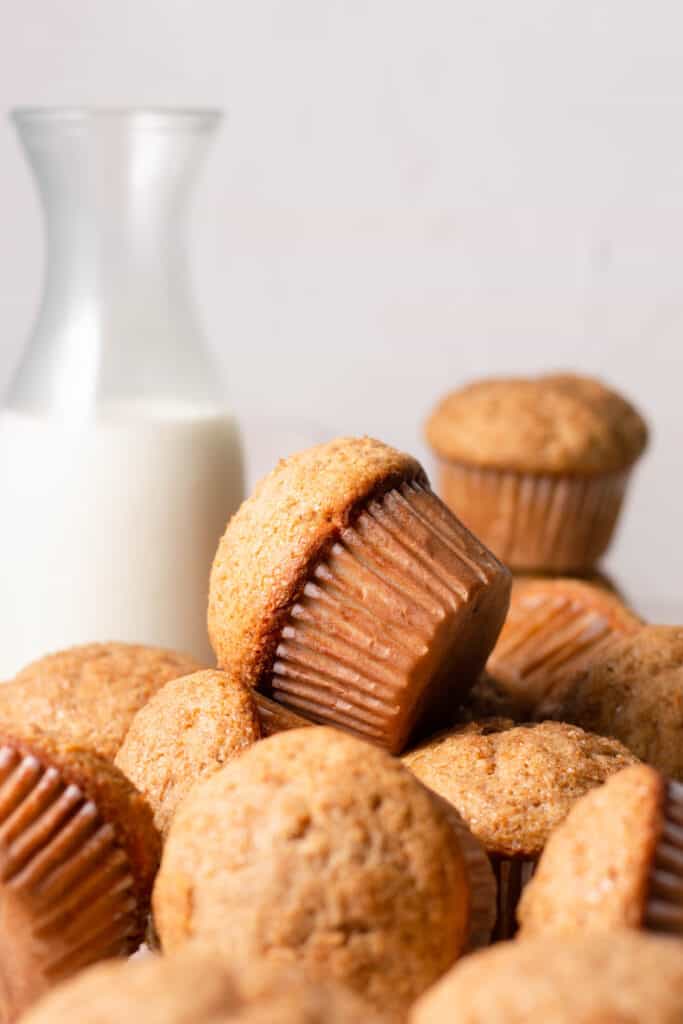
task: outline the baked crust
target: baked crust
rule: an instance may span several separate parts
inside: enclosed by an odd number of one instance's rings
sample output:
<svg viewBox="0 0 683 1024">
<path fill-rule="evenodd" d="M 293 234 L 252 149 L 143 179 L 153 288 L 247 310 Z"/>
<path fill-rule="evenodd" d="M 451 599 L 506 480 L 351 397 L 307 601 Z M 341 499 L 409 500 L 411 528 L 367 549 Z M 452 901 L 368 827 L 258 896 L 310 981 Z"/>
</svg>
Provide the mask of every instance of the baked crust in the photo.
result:
<svg viewBox="0 0 683 1024">
<path fill-rule="evenodd" d="M 477 381 L 451 393 L 441 400 L 427 421 L 426 434 L 428 441 L 439 455 L 450 460 L 480 467 L 538 474 L 598 475 L 616 473 L 629 467 L 643 452 L 647 443 L 648 431 L 644 420 L 628 401 L 595 379 L 565 374 L 552 374 L 535 378 L 494 378 Z"/>
<path fill-rule="evenodd" d="M 636 760 L 620 743 L 563 723 L 553 722 L 517 726 L 507 719 L 489 719 L 457 728 L 433 738 L 403 757 L 403 761 L 420 780 L 453 805 L 490 855 L 530 859 L 540 856 L 551 832 L 567 815 L 578 799 Z"/>
</svg>

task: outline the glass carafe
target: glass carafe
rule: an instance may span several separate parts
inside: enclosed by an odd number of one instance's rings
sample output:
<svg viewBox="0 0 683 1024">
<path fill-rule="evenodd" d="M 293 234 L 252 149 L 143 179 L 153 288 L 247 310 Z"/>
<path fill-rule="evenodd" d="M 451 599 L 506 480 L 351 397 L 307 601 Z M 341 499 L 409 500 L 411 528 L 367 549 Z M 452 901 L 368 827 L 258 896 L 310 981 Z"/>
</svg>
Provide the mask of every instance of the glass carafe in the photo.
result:
<svg viewBox="0 0 683 1024">
<path fill-rule="evenodd" d="M 43 299 L 33 334 L 0 413 L 0 678 L 8 678 L 24 663 L 47 652 L 77 643 L 114 640 L 169 646 L 209 659 L 205 620 L 209 568 L 221 531 L 242 497 L 241 445 L 216 368 L 205 345 L 190 290 L 184 237 L 188 201 L 201 161 L 221 119 L 216 111 L 24 109 L 12 115 L 43 199 L 48 256 Z"/>
</svg>

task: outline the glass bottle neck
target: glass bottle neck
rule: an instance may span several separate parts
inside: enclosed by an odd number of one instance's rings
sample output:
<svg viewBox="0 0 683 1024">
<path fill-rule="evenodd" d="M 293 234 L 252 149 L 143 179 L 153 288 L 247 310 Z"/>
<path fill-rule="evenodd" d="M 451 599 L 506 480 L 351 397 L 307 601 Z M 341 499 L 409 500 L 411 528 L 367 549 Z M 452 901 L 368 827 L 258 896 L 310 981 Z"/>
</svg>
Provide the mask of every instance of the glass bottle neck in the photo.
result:
<svg viewBox="0 0 683 1024">
<path fill-rule="evenodd" d="M 41 194 L 46 226 L 46 272 L 42 303 L 31 344 L 16 379 L 12 398 L 19 404 L 30 404 L 75 414 L 99 402 L 156 397 L 206 402 L 217 399 L 216 374 L 203 347 L 203 339 L 189 284 L 185 242 L 186 215 L 192 184 L 219 117 L 209 112 L 54 112 L 20 112 L 15 119 Z"/>
</svg>

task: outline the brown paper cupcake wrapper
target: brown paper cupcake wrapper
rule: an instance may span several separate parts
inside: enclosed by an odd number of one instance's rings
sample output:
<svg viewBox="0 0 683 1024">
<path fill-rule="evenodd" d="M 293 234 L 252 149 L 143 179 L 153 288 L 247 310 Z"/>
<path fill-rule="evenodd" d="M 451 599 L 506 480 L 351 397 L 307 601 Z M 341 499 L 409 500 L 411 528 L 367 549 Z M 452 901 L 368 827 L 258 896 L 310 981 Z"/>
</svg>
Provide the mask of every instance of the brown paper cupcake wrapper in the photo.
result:
<svg viewBox="0 0 683 1024">
<path fill-rule="evenodd" d="M 271 736 L 280 732 L 303 727 L 311 726 L 311 722 L 295 713 L 283 705 L 256 691 L 254 697 L 263 737 Z"/>
<path fill-rule="evenodd" d="M 418 722 L 441 716 L 443 726 L 454 715 L 460 693 L 475 681 L 498 634 L 507 608 L 509 581 L 504 569 L 460 524 L 431 491 L 416 483 L 406 483 L 365 507 L 311 574 L 281 633 L 272 674 L 265 687 L 267 694 L 314 721 L 336 725 L 398 753 Z"/>
<path fill-rule="evenodd" d="M 505 563 L 514 569 L 565 572 L 578 572 L 591 569 L 607 550 L 621 509 L 629 471 L 586 478 L 580 477 L 537 475 L 473 467 L 441 459 L 440 464 L 440 492 L 445 502 L 482 541 Z"/>
<path fill-rule="evenodd" d="M 58 769 L 7 745 L 0 748 L 0 902 L 2 910 L 4 940 L 12 967 L 6 998 L 15 1010 L 20 1010 L 51 984 L 94 961 L 132 951 L 130 942 L 138 927 L 132 875 L 126 854 L 117 844 L 113 827 L 103 820 L 97 808 L 77 786 L 65 783 Z"/>
<path fill-rule="evenodd" d="M 516 913 L 518 904 L 525 885 L 531 880 L 537 864 L 536 860 L 524 859 L 513 859 L 494 856 L 491 861 L 497 884 L 497 910 L 495 926 L 493 933 L 493 941 L 503 941 L 513 938 L 518 929 Z"/>
<path fill-rule="evenodd" d="M 667 786 L 663 811 L 663 825 L 661 835 L 657 845 L 650 875 L 648 895 L 644 920 L 645 926 L 652 931 L 683 935 L 683 785 L 669 780 Z"/>
<path fill-rule="evenodd" d="M 606 651 L 616 637 L 634 634 L 642 627 L 642 622 L 624 607 L 610 610 L 607 605 L 618 602 L 616 598 L 606 597 L 605 608 L 587 605 L 578 594 L 556 587 L 551 583 L 537 592 L 513 598 L 509 616 L 487 665 L 488 672 L 527 711 L 533 709 L 556 684 L 569 677 Z"/>
</svg>

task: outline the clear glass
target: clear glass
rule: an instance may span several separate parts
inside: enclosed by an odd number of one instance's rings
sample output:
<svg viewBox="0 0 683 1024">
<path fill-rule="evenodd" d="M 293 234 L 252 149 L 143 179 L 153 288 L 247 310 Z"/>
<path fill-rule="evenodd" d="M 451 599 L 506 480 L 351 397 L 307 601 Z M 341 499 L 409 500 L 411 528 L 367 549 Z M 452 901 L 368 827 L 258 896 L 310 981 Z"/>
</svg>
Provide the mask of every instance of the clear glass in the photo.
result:
<svg viewBox="0 0 683 1024">
<path fill-rule="evenodd" d="M 101 400 L 154 396 L 221 402 L 220 374 L 207 353 L 190 286 L 185 235 L 188 204 L 198 170 L 222 117 L 214 110 L 109 110 L 24 108 L 13 112 L 14 121 L 37 183 L 44 210 L 47 255 L 43 299 L 30 343 L 8 396 L 9 405 L 46 407 L 71 417 L 90 410 Z"/>
<path fill-rule="evenodd" d="M 78 643 L 115 640 L 146 643 L 186 650 L 205 662 L 211 657 L 206 636 L 206 599 L 210 564 L 222 529 L 243 495 L 241 444 L 235 421 L 226 409 L 220 371 L 206 346 L 190 288 L 185 233 L 189 201 L 198 170 L 222 117 L 214 110 L 20 109 L 12 115 L 41 194 L 46 232 L 46 269 L 42 302 L 32 335 L 0 413 L 0 505 L 3 509 L 0 553 L 1 679 L 45 652 Z"/>
</svg>

